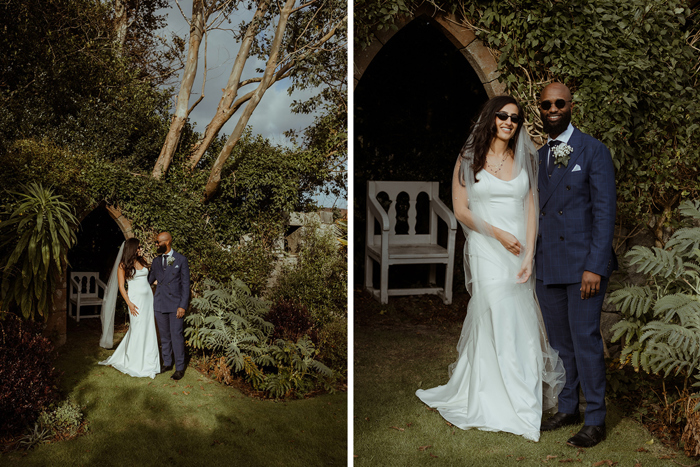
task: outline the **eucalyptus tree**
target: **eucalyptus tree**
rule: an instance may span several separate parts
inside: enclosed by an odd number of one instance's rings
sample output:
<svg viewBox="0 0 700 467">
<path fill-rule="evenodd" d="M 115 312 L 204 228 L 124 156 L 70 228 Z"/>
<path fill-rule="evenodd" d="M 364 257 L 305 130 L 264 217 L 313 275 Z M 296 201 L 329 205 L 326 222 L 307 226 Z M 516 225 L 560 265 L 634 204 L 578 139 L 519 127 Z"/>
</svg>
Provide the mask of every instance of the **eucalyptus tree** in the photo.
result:
<svg viewBox="0 0 700 467">
<path fill-rule="evenodd" d="M 241 109 L 235 126 L 211 167 L 204 191 L 206 200 L 210 200 L 220 187 L 222 170 L 244 133 L 245 128 L 265 93 L 273 84 L 288 78 L 292 86 L 310 79 L 333 52 L 346 49 L 346 3 L 340 0 L 314 0 L 298 5 L 296 0 L 281 2 L 260 0 L 228 3 L 224 6 L 218 3 L 220 15 L 209 23 L 205 21 L 208 5 L 212 10 L 214 6 L 197 1 L 193 5 L 187 64 L 182 78 L 176 107 L 162 151 L 153 171 L 153 176 L 158 179 L 166 173 L 173 159 L 184 123 L 197 102 L 189 107 L 189 102 L 200 45 L 204 36 L 223 15 L 233 16 L 233 12 L 248 9 L 253 12 L 249 19 L 243 20 L 234 33 L 239 48 L 217 108 L 203 135 L 191 149 L 188 166 L 194 169 L 226 123 Z M 258 60 L 265 63 L 254 76 L 244 78 L 244 69 L 247 63 Z"/>
</svg>

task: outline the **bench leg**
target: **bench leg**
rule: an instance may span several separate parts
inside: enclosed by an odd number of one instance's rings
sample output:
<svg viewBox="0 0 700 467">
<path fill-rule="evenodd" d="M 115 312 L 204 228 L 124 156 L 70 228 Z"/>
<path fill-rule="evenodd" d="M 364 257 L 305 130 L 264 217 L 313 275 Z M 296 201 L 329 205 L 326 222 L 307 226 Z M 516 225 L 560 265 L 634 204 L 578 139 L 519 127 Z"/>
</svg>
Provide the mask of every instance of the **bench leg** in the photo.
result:
<svg viewBox="0 0 700 467">
<path fill-rule="evenodd" d="M 432 264 L 430 265 L 428 283 L 431 285 L 436 285 L 436 264 Z"/>
<path fill-rule="evenodd" d="M 388 304 L 388 269 L 389 267 L 387 263 L 381 263 L 380 266 L 381 273 L 380 276 L 380 304 Z"/>
<path fill-rule="evenodd" d="M 445 294 L 444 303 L 448 305 L 452 303 L 452 294 L 454 274 L 454 261 L 450 260 L 446 266 L 445 287 Z"/>
<path fill-rule="evenodd" d="M 365 281 L 364 283 L 365 289 L 370 290 L 373 288 L 373 261 L 369 255 L 365 254 Z"/>
</svg>

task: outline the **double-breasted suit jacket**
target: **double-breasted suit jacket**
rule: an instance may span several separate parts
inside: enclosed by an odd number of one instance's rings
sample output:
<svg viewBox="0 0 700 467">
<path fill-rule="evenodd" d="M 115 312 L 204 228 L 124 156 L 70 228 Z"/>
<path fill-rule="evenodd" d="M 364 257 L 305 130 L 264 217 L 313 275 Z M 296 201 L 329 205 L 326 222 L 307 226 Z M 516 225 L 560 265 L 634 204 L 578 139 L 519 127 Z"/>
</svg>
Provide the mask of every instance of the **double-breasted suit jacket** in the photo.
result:
<svg viewBox="0 0 700 467">
<path fill-rule="evenodd" d="M 154 297 L 154 307 L 155 311 L 163 313 L 176 313 L 178 308 L 187 309 L 190 293 L 190 279 L 188 262 L 186 257 L 176 251 L 173 250 L 172 258 L 173 258 L 172 264 L 163 267 L 163 255 L 156 257 L 152 264 L 149 274 L 149 283 L 153 284 L 157 279 L 158 283 Z"/>
<path fill-rule="evenodd" d="M 539 230 L 536 248 L 536 277 L 546 285 L 580 283 L 584 271 L 589 271 L 608 278 L 617 267 L 617 260 L 612 248 L 616 210 L 615 174 L 610 152 L 604 144 L 574 127 L 574 131 L 567 144 L 573 148 L 567 167 L 554 170 L 550 178 L 547 171 L 548 145 L 543 146 L 539 151 Z"/>
</svg>

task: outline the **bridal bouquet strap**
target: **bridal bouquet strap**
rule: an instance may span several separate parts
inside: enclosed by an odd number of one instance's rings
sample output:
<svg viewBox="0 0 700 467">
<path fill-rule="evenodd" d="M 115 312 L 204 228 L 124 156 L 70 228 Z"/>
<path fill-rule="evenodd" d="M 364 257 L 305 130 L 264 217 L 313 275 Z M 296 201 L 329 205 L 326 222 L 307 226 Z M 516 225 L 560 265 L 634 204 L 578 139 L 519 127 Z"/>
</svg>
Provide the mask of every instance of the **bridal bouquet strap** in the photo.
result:
<svg viewBox="0 0 700 467">
<path fill-rule="evenodd" d="M 554 163 L 564 167 L 568 167 L 568 163 L 570 158 L 570 154 L 573 152 L 573 148 L 567 144 L 560 144 L 552 149 L 552 153 L 554 157 Z"/>
</svg>

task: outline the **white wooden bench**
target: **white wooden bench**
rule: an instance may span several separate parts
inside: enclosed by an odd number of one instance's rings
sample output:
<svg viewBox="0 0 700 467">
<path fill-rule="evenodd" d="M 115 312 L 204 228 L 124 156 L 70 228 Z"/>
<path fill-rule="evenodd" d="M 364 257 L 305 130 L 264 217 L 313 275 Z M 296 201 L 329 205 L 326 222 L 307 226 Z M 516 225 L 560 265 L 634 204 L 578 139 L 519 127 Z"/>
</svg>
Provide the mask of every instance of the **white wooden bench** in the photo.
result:
<svg viewBox="0 0 700 467">
<path fill-rule="evenodd" d="M 369 291 L 383 304 L 388 303 L 388 296 L 428 294 L 437 294 L 446 305 L 452 303 L 452 290 L 457 222 L 455 216 L 439 198 L 439 182 L 390 181 L 367 181 L 366 245 L 365 252 L 365 289 Z M 430 264 L 429 287 L 394 289 L 388 289 L 389 266 L 406 264 Z M 428 201 L 429 216 L 427 232 L 416 233 L 417 214 L 416 203 L 421 192 L 428 196 L 422 196 L 422 201 Z M 444 247 L 438 243 L 438 217 L 445 221 L 447 228 L 447 243 Z M 445 287 L 436 286 L 436 264 L 446 264 Z M 373 261 L 378 262 L 380 271 L 379 290 L 373 288 Z M 382 194 L 391 201 L 387 212 L 383 207 L 377 196 Z M 397 214 L 397 198 L 403 193 L 404 202 Z M 375 219 L 379 224 L 379 232 L 375 233 Z M 404 225 L 397 232 L 397 227 L 400 223 Z"/>
<path fill-rule="evenodd" d="M 70 272 L 69 295 L 69 316 L 79 322 L 81 318 L 99 318 L 103 299 L 99 294 L 99 289 L 101 286 L 104 296 L 106 285 L 99 278 L 99 273 L 95 272 Z M 81 314 L 81 307 L 95 307 L 92 314 Z M 99 311 L 96 307 L 99 306 Z"/>
</svg>

